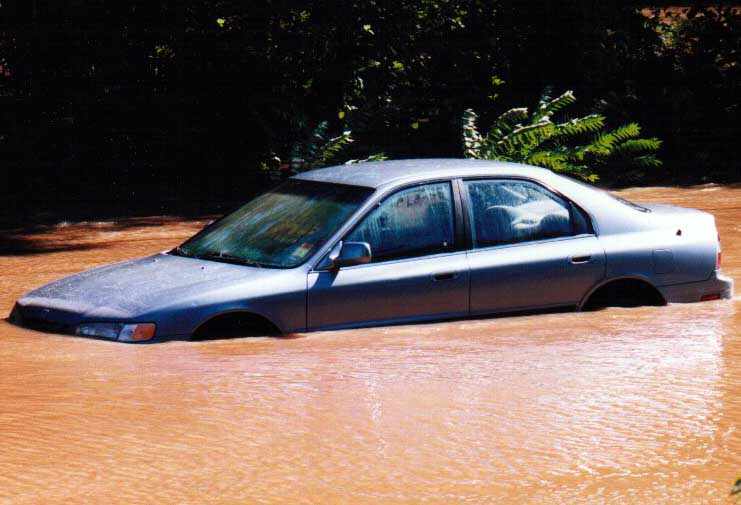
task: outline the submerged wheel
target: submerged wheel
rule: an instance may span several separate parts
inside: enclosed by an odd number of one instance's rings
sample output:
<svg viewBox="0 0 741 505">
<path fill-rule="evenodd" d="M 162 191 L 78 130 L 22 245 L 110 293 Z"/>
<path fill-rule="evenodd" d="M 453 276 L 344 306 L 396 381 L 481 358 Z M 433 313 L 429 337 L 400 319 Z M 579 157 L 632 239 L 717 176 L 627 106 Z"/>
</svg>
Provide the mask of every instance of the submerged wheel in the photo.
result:
<svg viewBox="0 0 741 505">
<path fill-rule="evenodd" d="M 592 293 L 586 302 L 582 305 L 582 310 L 593 310 L 606 307 L 622 307 L 655 306 L 665 305 L 666 302 L 660 292 L 648 282 L 638 279 L 621 279 L 609 282 L 602 286 Z"/>
<path fill-rule="evenodd" d="M 241 337 L 275 335 L 280 334 L 280 332 L 274 324 L 265 318 L 255 314 L 244 312 L 233 312 L 216 316 L 202 324 L 192 335 L 192 339 L 198 340 Z"/>
</svg>

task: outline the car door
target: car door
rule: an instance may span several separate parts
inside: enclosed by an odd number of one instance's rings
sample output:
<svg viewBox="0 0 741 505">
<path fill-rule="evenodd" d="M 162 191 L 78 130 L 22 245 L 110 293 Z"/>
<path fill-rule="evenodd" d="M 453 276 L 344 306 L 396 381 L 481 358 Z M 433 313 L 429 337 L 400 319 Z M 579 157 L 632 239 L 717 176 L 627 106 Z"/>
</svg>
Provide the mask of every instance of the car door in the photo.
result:
<svg viewBox="0 0 741 505">
<path fill-rule="evenodd" d="M 345 267 L 335 270 L 313 271 L 308 274 L 308 327 L 314 329 L 443 318 L 466 315 L 468 311 L 469 281 L 466 253 L 462 246 L 462 219 L 459 200 L 455 198 L 450 180 L 404 188 L 381 200 L 343 240 L 365 242 L 370 245 L 372 257 L 371 263 Z"/>
<path fill-rule="evenodd" d="M 478 179 L 462 181 L 466 215 L 469 221 L 472 247 L 468 254 L 471 282 L 470 302 L 472 314 L 490 313 L 575 305 L 605 274 L 605 253 L 593 231 L 588 215 L 576 205 L 539 184 L 532 181 L 519 179 Z"/>
</svg>

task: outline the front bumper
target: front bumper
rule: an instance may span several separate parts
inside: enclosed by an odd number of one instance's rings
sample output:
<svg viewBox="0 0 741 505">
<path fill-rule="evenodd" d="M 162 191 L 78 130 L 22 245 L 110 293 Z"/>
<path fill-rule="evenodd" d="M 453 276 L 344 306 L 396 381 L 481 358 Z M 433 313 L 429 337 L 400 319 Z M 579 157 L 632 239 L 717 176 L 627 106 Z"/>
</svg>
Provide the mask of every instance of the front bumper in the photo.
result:
<svg viewBox="0 0 741 505">
<path fill-rule="evenodd" d="M 124 342 L 143 342 L 152 340 L 155 334 L 155 325 L 151 323 L 101 322 L 93 322 L 81 321 L 82 317 L 78 314 L 49 307 L 30 305 L 24 305 L 16 302 L 8 320 L 13 324 L 34 330 L 61 334 L 81 336 L 100 339 Z"/>
<path fill-rule="evenodd" d="M 667 303 L 689 303 L 701 301 L 704 297 L 716 295 L 723 299 L 729 299 L 733 297 L 734 289 L 734 279 L 715 271 L 713 275 L 708 279 L 704 281 L 660 287 L 659 288 Z"/>
<path fill-rule="evenodd" d="M 9 321 L 13 324 L 35 330 L 49 332 L 64 334 L 74 334 L 76 327 L 79 322 L 79 316 L 73 313 L 41 306 L 23 305 L 16 303 L 13 308 L 9 317 Z"/>
</svg>

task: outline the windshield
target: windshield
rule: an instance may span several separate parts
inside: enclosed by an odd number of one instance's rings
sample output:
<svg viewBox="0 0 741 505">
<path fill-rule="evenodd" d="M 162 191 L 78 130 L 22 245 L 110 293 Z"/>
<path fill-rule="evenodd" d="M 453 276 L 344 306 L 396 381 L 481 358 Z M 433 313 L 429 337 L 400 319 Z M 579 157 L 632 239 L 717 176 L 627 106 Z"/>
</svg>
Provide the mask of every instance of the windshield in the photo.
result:
<svg viewBox="0 0 741 505">
<path fill-rule="evenodd" d="M 371 194 L 373 189 L 299 180 L 291 180 L 271 191 L 261 195 L 202 231 L 173 251 L 174 254 L 199 258 L 277 268 L 292 268 L 306 261 L 359 207 Z"/>
</svg>

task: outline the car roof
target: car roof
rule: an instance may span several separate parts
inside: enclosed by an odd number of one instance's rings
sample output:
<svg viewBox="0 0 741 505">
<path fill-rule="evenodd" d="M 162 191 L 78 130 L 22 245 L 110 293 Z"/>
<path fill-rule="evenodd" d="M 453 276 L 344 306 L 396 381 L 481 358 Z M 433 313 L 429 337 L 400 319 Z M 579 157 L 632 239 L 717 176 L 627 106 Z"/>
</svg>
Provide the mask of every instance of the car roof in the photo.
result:
<svg viewBox="0 0 741 505">
<path fill-rule="evenodd" d="M 430 179 L 441 178 L 484 176 L 518 176 L 546 180 L 553 176 L 552 172 L 546 169 L 520 164 L 497 161 L 469 159 L 410 159 L 359 163 L 333 166 L 300 173 L 293 178 L 297 179 L 377 188 L 391 184 L 419 181 Z"/>
</svg>

